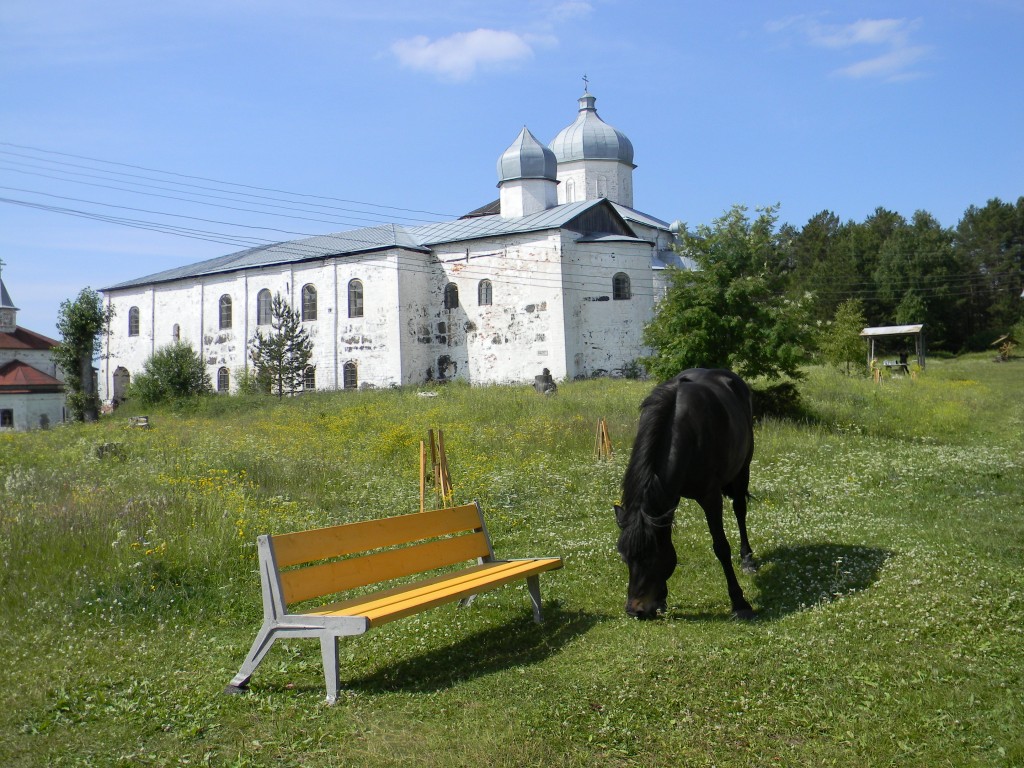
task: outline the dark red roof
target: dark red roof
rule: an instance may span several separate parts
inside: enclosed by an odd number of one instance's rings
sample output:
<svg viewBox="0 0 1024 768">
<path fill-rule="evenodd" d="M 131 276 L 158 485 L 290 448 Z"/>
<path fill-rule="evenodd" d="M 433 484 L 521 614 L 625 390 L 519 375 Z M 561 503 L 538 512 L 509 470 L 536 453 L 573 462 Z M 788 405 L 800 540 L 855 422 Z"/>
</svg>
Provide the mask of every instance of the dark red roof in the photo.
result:
<svg viewBox="0 0 1024 768">
<path fill-rule="evenodd" d="M 17 326 L 13 332 L 9 333 L 0 332 L 0 349 L 35 350 L 48 350 L 59 345 L 59 342 L 50 338 L 21 327 Z"/>
<path fill-rule="evenodd" d="M 63 384 L 55 378 L 19 360 L 13 360 L 0 367 L 0 392 L 12 393 L 12 391 L 22 392 L 31 391 L 59 391 L 63 390 Z"/>
</svg>

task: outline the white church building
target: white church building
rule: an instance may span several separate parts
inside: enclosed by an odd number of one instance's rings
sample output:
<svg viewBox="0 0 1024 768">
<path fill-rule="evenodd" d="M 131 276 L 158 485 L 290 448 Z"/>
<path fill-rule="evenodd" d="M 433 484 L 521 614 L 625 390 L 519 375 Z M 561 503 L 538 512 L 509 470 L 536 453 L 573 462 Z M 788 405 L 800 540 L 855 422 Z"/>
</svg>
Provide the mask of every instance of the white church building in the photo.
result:
<svg viewBox="0 0 1024 768">
<path fill-rule="evenodd" d="M 668 266 L 686 267 L 672 249 L 675 236 L 668 223 L 633 209 L 633 146 L 627 137 L 600 119 L 589 91 L 580 98 L 577 118 L 545 146 L 525 127 L 497 161 L 499 200 L 456 220 L 419 226 L 397 224 L 371 227 L 263 246 L 112 285 L 101 292 L 115 313 L 99 365 L 100 398 L 116 402 L 153 352 L 175 341 L 188 342 L 200 354 L 218 391 L 231 391 L 250 364 L 249 355 L 255 331 L 269 328 L 272 296 L 279 292 L 300 314 L 315 348 L 305 387 L 321 389 L 415 385 L 426 381 L 460 379 L 476 384 L 531 382 L 545 367 L 556 381 L 624 370 L 647 353 L 641 334 L 666 286 Z"/>
</svg>

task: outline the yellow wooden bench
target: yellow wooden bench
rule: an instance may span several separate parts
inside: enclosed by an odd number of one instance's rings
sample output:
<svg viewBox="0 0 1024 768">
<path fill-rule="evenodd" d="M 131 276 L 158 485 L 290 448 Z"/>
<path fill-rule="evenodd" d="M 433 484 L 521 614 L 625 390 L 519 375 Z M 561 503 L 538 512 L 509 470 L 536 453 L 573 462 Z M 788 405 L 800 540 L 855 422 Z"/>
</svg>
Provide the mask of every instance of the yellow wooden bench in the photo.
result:
<svg viewBox="0 0 1024 768">
<path fill-rule="evenodd" d="M 539 574 L 563 567 L 560 557 L 497 561 L 479 504 L 472 504 L 288 534 L 257 537 L 264 615 L 263 623 L 241 668 L 225 690 L 231 694 L 245 690 L 252 675 L 276 639 L 299 637 L 320 638 L 328 703 L 335 702 L 339 686 L 337 638 L 365 633 L 373 627 L 453 601 L 466 606 L 476 594 L 525 578 L 532 601 L 535 622 L 542 621 Z M 428 577 L 329 603 L 292 612 L 289 606 L 368 587 L 417 576 Z"/>
</svg>

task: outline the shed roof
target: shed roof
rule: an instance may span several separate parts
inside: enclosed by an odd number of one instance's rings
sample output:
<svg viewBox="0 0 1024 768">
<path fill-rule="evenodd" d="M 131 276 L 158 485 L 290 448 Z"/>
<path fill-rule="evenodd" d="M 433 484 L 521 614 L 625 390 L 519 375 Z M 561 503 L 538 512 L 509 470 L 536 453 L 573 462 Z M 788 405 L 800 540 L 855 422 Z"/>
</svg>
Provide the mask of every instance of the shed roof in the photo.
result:
<svg viewBox="0 0 1024 768">
<path fill-rule="evenodd" d="M 916 324 L 914 325 L 908 325 L 877 327 L 872 327 L 864 328 L 859 335 L 866 337 L 891 336 L 902 335 L 914 335 L 922 332 L 924 324 Z"/>
</svg>

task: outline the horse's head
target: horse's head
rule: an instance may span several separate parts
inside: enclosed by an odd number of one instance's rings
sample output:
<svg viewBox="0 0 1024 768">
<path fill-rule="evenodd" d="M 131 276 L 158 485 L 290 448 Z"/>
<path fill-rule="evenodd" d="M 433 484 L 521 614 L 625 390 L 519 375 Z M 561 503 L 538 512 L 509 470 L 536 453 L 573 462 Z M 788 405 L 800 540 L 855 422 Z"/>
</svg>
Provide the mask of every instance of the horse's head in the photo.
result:
<svg viewBox="0 0 1024 768">
<path fill-rule="evenodd" d="M 672 521 L 673 517 L 671 511 L 656 518 L 649 517 L 643 510 L 629 511 L 617 505 L 615 510 L 620 532 L 618 543 L 618 552 L 628 568 L 629 578 L 625 611 L 631 616 L 643 619 L 650 618 L 665 610 L 667 605 L 667 582 L 676 567 L 677 559 L 671 536 Z"/>
</svg>

